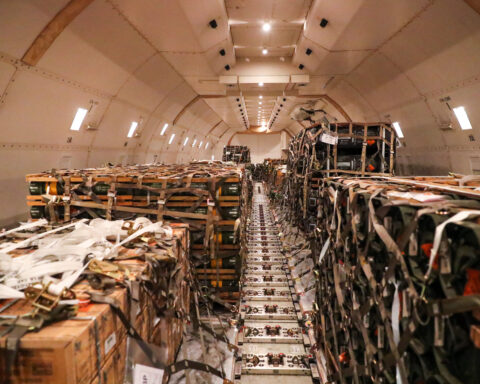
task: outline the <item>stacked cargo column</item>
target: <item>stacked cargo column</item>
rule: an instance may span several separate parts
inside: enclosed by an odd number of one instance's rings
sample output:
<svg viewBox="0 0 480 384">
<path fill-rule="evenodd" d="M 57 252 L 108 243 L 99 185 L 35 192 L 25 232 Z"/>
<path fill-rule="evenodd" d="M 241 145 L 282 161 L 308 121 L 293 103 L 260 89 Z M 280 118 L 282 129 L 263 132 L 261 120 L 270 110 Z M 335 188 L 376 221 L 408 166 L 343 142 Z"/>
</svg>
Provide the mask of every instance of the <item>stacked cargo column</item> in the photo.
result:
<svg viewBox="0 0 480 384">
<path fill-rule="evenodd" d="M 197 270 L 198 278 L 222 297 L 228 300 L 238 300 L 238 282 L 241 262 L 239 254 L 240 247 L 236 230 L 239 226 L 243 207 L 242 198 L 247 198 L 242 187 L 244 171 L 238 167 L 215 162 L 198 162 L 185 165 L 157 165 L 103 168 L 82 170 L 63 170 L 27 175 L 31 194 L 27 197 L 27 202 L 31 209 L 31 219 L 46 217 L 52 223 L 59 223 L 73 219 L 99 217 L 110 219 L 117 219 L 144 216 L 152 220 L 162 220 L 166 222 L 177 222 L 189 224 L 191 235 L 190 257 Z"/>
<path fill-rule="evenodd" d="M 480 225 L 480 203 L 479 180 L 473 177 L 393 177 L 395 145 L 394 132 L 385 124 L 358 124 L 347 123 L 309 128 L 292 140 L 283 215 L 287 218 L 309 238 L 316 270 L 315 307 L 313 314 L 314 330 L 319 354 L 325 356 L 323 369 L 328 381 L 346 383 L 375 382 L 419 383 L 432 380 L 436 382 L 475 383 L 480 381 L 480 371 L 477 363 L 480 356 Z"/>
</svg>

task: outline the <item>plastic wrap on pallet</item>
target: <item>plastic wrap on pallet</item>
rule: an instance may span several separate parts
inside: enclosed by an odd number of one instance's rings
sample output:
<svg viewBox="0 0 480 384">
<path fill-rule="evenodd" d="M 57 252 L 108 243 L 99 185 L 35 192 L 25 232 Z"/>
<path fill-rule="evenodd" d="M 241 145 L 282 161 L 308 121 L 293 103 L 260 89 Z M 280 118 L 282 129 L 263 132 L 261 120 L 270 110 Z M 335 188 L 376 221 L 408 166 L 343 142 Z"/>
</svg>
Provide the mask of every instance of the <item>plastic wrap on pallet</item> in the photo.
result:
<svg viewBox="0 0 480 384">
<path fill-rule="evenodd" d="M 167 226 L 141 218 L 134 221 L 108 221 L 97 219 L 52 228 L 44 223 L 30 228 L 22 226 L 3 237 L 0 245 L 2 249 L 0 274 L 1 288 L 7 287 L 11 290 L 2 290 L 4 300 L 0 300 L 0 381 L 12 383 L 36 382 L 42 384 L 52 383 L 85 384 L 104 382 L 107 376 L 112 383 L 123 382 L 126 358 L 126 335 L 134 330 L 145 342 L 159 346 L 166 364 L 172 363 L 181 341 L 184 323 L 189 319 L 191 270 L 188 254 L 188 227 L 180 223 Z M 124 323 L 118 313 L 122 313 L 128 324 Z M 7 296 L 14 292 L 23 296 Z"/>
</svg>

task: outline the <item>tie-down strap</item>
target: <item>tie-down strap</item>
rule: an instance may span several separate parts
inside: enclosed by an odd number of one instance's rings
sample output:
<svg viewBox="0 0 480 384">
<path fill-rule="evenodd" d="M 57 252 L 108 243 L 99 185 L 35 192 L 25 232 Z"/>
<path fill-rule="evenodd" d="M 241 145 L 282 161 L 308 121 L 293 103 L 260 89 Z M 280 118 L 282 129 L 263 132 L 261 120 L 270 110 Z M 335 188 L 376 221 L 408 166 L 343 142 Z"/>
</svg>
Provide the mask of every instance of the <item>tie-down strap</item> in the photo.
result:
<svg viewBox="0 0 480 384">
<path fill-rule="evenodd" d="M 129 336 L 132 337 L 148 358 L 154 367 L 160 369 L 164 370 L 165 374 L 168 375 L 179 372 L 186 369 L 190 369 L 199 370 L 221 378 L 224 384 L 233 384 L 230 380 L 226 379 L 219 370 L 207 364 L 189 360 L 184 360 L 168 365 L 165 364 L 160 361 L 150 344 L 144 341 L 119 307 L 117 302 L 113 299 L 98 293 L 90 292 L 90 297 L 92 301 L 109 305 L 115 314 L 121 321 L 125 327 Z"/>
</svg>

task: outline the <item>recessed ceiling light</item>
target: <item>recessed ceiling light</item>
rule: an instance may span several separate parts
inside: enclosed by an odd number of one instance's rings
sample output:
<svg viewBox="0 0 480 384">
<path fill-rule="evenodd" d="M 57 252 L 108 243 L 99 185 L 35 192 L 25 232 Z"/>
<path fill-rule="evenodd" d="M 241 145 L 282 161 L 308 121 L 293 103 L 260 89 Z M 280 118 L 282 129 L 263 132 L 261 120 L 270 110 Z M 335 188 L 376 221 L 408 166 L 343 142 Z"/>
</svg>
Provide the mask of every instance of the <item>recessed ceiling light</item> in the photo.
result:
<svg viewBox="0 0 480 384">
<path fill-rule="evenodd" d="M 70 129 L 75 131 L 79 131 L 82 123 L 88 111 L 87 109 L 82 108 L 78 108 Z"/>
<path fill-rule="evenodd" d="M 264 23 L 262 27 L 263 31 L 267 32 L 271 30 L 271 26 L 270 23 Z"/>
<path fill-rule="evenodd" d="M 168 127 L 168 123 L 165 123 L 161 131 L 160 135 L 163 136 L 165 132 Z"/>
<path fill-rule="evenodd" d="M 262 103 L 260 100 L 259 104 L 261 105 Z"/>
<path fill-rule="evenodd" d="M 282 56 L 281 58 L 280 56 L 280 61 L 284 62 L 285 60 L 286 59 Z"/>
<path fill-rule="evenodd" d="M 169 145 L 172 144 L 173 141 L 175 137 L 175 133 L 172 133 L 172 134 L 169 140 L 169 144 L 168 142 Z"/>
<path fill-rule="evenodd" d="M 259 82 L 258 85 L 258 86 L 263 87 L 264 83 L 263 82 Z"/>
<path fill-rule="evenodd" d="M 205 150 L 208 148 L 209 144 L 209 143 L 208 141 L 205 145 Z"/>
<path fill-rule="evenodd" d="M 133 135 L 138 125 L 138 123 L 134 121 L 131 124 L 130 129 L 127 135 L 128 139 L 129 138 L 133 137 Z"/>
<path fill-rule="evenodd" d="M 404 138 L 404 135 L 399 123 L 400 122 L 393 122 L 392 124 L 396 132 L 398 137 L 400 138 Z"/>
<path fill-rule="evenodd" d="M 261 95 L 258 97 L 261 99 L 264 97 Z"/>
<path fill-rule="evenodd" d="M 264 48 L 263 50 L 262 48 L 262 53 L 263 55 L 267 55 L 268 53 L 268 49 Z"/>
<path fill-rule="evenodd" d="M 472 126 L 469 119 L 464 107 L 460 105 L 460 107 L 453 108 L 453 110 L 460 125 L 462 130 L 468 130 L 472 129 Z"/>
<path fill-rule="evenodd" d="M 186 137 L 185 141 L 184 142 L 183 146 L 186 146 L 187 142 L 188 144 L 189 137 Z"/>
</svg>

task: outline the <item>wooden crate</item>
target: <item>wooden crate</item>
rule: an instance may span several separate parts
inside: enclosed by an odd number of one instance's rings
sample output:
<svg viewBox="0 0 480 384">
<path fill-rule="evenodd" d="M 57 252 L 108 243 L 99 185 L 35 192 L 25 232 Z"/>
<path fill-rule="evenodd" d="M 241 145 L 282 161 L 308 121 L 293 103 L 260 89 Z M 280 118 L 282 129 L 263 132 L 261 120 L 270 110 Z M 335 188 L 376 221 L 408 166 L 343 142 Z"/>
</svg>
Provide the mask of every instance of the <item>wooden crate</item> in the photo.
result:
<svg viewBox="0 0 480 384">
<path fill-rule="evenodd" d="M 53 323 L 36 332 L 29 332 L 21 338 L 16 363 L 9 376 L 10 384 L 17 384 L 30 382 L 41 384 L 84 384 L 95 383 L 100 373 L 103 382 L 117 383 L 120 374 L 124 369 L 124 346 L 123 342 L 126 338 L 126 330 L 122 322 L 113 312 L 109 305 L 91 302 L 77 309 L 76 317 Z M 115 299 L 123 313 L 127 315 L 140 336 L 146 341 L 155 341 L 152 336 L 160 323 L 166 334 L 164 338 L 165 354 L 171 358 L 180 346 L 183 323 L 188 315 L 190 307 L 190 290 L 188 285 L 190 270 L 188 251 L 189 239 L 188 225 L 182 224 L 171 224 L 175 240 L 171 253 L 176 257 L 175 269 L 179 266 L 183 274 L 177 273 L 169 282 L 176 288 L 174 308 L 183 314 L 182 319 L 160 317 L 155 308 L 152 297 L 141 288 L 138 297 L 138 310 L 135 314 L 131 310 L 133 303 L 128 300 L 127 290 L 119 286 L 115 287 L 108 297 Z M 25 300 L 0 302 L 1 316 L 11 317 L 29 313 L 33 307 Z M 139 258 L 117 261 L 130 270 L 129 279 L 133 281 L 140 280 L 142 273 L 148 269 L 147 264 Z M 0 382 L 7 382 L 7 375 L 5 369 L 6 349 L 6 337 L 0 339 Z M 95 291 L 85 281 L 81 281 L 71 289 L 75 292 Z"/>
</svg>

